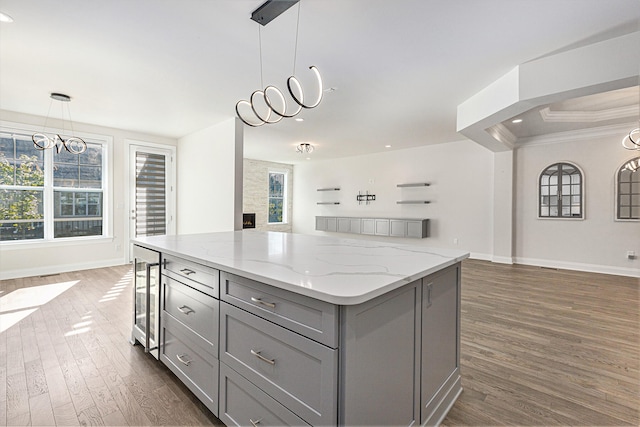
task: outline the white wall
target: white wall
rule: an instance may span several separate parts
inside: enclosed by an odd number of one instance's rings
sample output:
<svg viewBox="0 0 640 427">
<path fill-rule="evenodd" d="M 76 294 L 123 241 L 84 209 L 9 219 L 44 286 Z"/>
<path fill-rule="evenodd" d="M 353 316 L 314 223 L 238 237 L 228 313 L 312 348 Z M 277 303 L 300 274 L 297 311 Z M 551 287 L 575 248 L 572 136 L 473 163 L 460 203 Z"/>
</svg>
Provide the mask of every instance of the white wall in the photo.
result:
<svg viewBox="0 0 640 427">
<path fill-rule="evenodd" d="M 326 161 L 310 161 L 295 166 L 293 231 L 297 233 L 314 234 L 326 234 L 315 230 L 315 215 L 341 216 L 430 218 L 430 236 L 425 239 L 403 239 L 387 237 L 390 241 L 410 243 L 445 248 L 456 248 L 470 251 L 474 257 L 490 259 L 492 250 L 493 204 L 492 200 L 493 172 L 493 153 L 470 140 Z M 368 205 L 356 202 L 356 195 L 367 190 L 376 196 L 376 200 Z M 396 188 L 397 183 L 429 182 L 432 186 L 424 188 Z M 396 200 L 424 199 L 432 201 L 427 205 L 397 205 Z M 361 235 L 326 233 L 332 235 L 354 238 L 372 238 Z M 340 187 L 339 192 L 318 192 L 317 188 Z M 316 205 L 320 201 L 339 201 L 341 205 Z"/>
<path fill-rule="evenodd" d="M 217 125 L 212 126 L 180 138 L 177 151 L 177 234 L 186 234 L 206 232 L 229 231 L 242 228 L 242 128 L 236 119 L 230 119 Z"/>
<path fill-rule="evenodd" d="M 597 135 L 581 130 L 573 139 L 562 142 L 533 145 L 527 145 L 517 150 L 516 155 L 515 250 L 516 262 L 543 266 L 620 274 L 640 277 L 640 260 L 627 260 L 626 251 L 633 250 L 640 254 L 640 222 L 615 221 L 615 176 L 618 169 L 625 161 L 638 155 L 622 148 L 620 142 L 624 132 L 612 132 L 608 135 Z M 567 161 L 577 164 L 585 174 L 586 216 L 584 220 L 537 219 L 537 181 L 542 170 L 551 164 L 561 161 Z"/>
<path fill-rule="evenodd" d="M 169 145 L 176 145 L 176 139 L 155 136 L 117 129 L 74 122 L 74 132 L 81 134 L 82 132 L 110 137 L 113 141 L 111 165 L 112 181 L 112 199 L 111 207 L 113 224 L 111 236 L 99 240 L 40 243 L 30 243 L 22 242 L 17 245 L 0 245 L 0 279 L 40 275 L 107 266 L 125 264 L 124 248 L 128 241 L 126 226 L 128 221 L 128 216 L 124 209 L 125 203 L 128 167 L 124 162 L 125 139 L 130 139 Z M 46 118 L 25 114 L 0 110 L 0 120 L 42 128 Z M 49 119 L 48 126 L 57 126 L 56 120 Z"/>
</svg>

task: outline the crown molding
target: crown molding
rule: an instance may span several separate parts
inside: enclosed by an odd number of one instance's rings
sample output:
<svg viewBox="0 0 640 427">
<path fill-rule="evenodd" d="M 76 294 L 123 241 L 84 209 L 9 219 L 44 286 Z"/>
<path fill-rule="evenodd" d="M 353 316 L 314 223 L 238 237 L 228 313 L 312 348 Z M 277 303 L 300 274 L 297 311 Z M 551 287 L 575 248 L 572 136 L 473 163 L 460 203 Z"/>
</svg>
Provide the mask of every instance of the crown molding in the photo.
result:
<svg viewBox="0 0 640 427">
<path fill-rule="evenodd" d="M 611 125 L 577 130 L 524 138 L 518 139 L 515 145 L 516 148 L 521 148 L 527 146 L 551 144 L 571 142 L 588 139 L 594 139 L 604 137 L 618 137 L 620 138 L 632 128 L 638 123 L 630 122 L 623 124 Z"/>
<path fill-rule="evenodd" d="M 553 111 L 547 106 L 539 111 L 543 121 L 547 122 L 590 123 L 611 120 L 637 117 L 640 111 L 638 105 L 629 105 L 631 106 L 618 107 L 609 109 L 594 111 L 581 111 L 575 110 Z"/>
</svg>

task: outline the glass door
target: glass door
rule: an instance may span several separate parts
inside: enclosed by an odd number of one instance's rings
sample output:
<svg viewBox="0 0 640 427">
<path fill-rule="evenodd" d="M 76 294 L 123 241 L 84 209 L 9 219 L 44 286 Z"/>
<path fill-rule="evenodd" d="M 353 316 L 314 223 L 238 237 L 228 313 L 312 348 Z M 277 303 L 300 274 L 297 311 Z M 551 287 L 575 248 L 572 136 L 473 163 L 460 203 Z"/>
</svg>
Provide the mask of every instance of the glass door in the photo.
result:
<svg viewBox="0 0 640 427">
<path fill-rule="evenodd" d="M 135 303 L 132 336 L 132 343 L 138 342 L 144 346 L 146 352 L 150 353 L 158 359 L 159 314 L 159 309 L 160 301 L 159 297 L 160 283 L 160 253 L 135 245 L 133 246 L 134 267 L 134 281 Z"/>
</svg>

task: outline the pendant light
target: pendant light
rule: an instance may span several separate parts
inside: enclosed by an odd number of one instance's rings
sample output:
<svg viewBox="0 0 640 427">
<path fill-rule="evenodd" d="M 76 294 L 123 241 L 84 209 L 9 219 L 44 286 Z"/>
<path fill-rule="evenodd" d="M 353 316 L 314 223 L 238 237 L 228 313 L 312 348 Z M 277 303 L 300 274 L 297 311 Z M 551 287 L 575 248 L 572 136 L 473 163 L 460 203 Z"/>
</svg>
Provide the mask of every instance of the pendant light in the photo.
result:
<svg viewBox="0 0 640 427">
<path fill-rule="evenodd" d="M 71 133 L 73 136 L 73 124 L 71 119 L 69 103 L 71 101 L 71 97 L 65 94 L 57 93 L 50 93 L 51 100 L 42 133 L 33 133 L 32 138 L 35 148 L 39 150 L 44 150 L 55 147 L 57 153 L 60 153 L 63 147 L 69 152 L 73 154 L 80 154 L 86 151 L 87 145 L 85 141 L 79 137 L 72 136 L 65 139 L 59 134 L 48 135 L 44 134 L 52 105 L 54 100 L 61 102 L 61 109 L 62 113 L 61 117 L 63 124 L 63 135 L 64 133 L 64 112 L 63 103 L 67 103 L 67 114 L 69 118 Z"/>
</svg>

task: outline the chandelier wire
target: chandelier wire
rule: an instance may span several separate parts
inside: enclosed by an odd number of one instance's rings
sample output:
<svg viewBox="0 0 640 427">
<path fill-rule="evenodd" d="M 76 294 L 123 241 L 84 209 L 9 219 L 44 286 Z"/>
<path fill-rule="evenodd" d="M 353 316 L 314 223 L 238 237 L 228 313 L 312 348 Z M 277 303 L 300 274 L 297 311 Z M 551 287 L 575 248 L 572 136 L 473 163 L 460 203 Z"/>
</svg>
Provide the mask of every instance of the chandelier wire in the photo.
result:
<svg viewBox="0 0 640 427">
<path fill-rule="evenodd" d="M 259 25 L 260 86 L 265 89 L 254 91 L 248 100 L 241 100 L 236 103 L 235 108 L 237 116 L 242 122 L 251 127 L 257 127 L 267 124 L 273 124 L 278 122 L 283 118 L 290 118 L 294 117 L 301 112 L 303 108 L 308 109 L 315 108 L 321 102 L 324 92 L 322 79 L 316 66 L 310 66 L 309 68 L 315 75 L 318 85 L 318 95 L 317 100 L 313 103 L 305 103 L 303 89 L 299 81 L 295 76 L 297 57 L 298 41 L 299 37 L 300 3 L 298 3 L 298 7 L 293 60 L 293 73 L 287 80 L 287 87 L 289 94 L 297 106 L 297 109 L 293 112 L 287 112 L 287 102 L 282 91 L 277 87 L 272 85 L 264 86 L 263 75 L 263 59 L 261 29 Z M 242 115 L 240 111 L 240 106 L 251 109 L 251 120 L 249 120 Z M 264 105 L 266 113 L 261 115 L 256 108 L 255 104 L 260 98 Z M 282 107 L 282 111 L 273 103 L 269 95 L 270 92 L 274 92 Z M 271 118 L 272 112 L 276 116 L 275 120 Z"/>
</svg>

